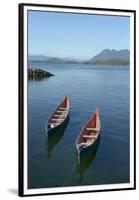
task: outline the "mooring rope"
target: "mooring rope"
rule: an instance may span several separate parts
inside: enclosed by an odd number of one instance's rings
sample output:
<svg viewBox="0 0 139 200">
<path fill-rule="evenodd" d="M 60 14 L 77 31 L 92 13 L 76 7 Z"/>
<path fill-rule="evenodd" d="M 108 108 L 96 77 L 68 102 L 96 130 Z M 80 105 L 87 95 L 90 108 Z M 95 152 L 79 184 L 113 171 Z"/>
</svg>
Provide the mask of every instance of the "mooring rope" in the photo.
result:
<svg viewBox="0 0 139 200">
<path fill-rule="evenodd" d="M 71 170 L 63 184 L 64 187 L 66 184 L 70 179 L 75 168 L 77 164 L 78 160 L 76 161 L 75 161 Z"/>
<path fill-rule="evenodd" d="M 37 148 L 29 155 L 28 159 L 32 158 L 32 156 L 34 156 L 40 149 L 42 145 L 46 139 L 46 137 L 44 137 L 41 141 Z"/>
</svg>

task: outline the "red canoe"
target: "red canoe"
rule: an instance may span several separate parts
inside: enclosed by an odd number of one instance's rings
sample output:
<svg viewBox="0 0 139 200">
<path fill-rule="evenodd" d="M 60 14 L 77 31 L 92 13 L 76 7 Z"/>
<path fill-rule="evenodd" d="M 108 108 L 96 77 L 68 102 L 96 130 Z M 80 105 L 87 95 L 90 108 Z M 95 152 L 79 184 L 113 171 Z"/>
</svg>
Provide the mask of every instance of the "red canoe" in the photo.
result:
<svg viewBox="0 0 139 200">
<path fill-rule="evenodd" d="M 76 147 L 79 153 L 80 152 L 83 150 L 87 149 L 91 146 L 94 146 L 96 144 L 99 137 L 101 124 L 100 121 L 99 113 L 99 109 L 97 107 L 95 111 L 93 114 L 86 124 L 81 131 L 76 141 Z"/>
<path fill-rule="evenodd" d="M 70 111 L 70 106 L 69 97 L 67 96 L 66 95 L 64 99 L 56 109 L 49 119 L 48 120 L 46 124 L 46 129 L 48 134 L 50 134 L 56 131 L 65 124 L 68 119 Z"/>
</svg>

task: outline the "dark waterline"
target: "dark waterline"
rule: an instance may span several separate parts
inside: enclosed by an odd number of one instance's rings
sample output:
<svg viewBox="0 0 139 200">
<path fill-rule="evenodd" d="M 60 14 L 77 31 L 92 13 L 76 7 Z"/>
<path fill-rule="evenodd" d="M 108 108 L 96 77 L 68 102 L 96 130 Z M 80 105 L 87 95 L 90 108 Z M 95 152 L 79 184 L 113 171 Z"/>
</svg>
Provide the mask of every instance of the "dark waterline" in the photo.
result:
<svg viewBox="0 0 139 200">
<path fill-rule="evenodd" d="M 85 185 L 111 184 L 116 183 L 129 183 L 129 66 L 106 66 L 62 64 L 64 65 L 32 63 L 28 65 L 31 67 L 46 69 L 55 75 L 51 78 L 38 81 L 29 81 L 28 84 L 28 188 L 36 188 L 59 187 L 66 183 L 64 186 Z M 84 162 L 81 166 L 77 165 L 74 170 L 67 182 L 66 180 L 68 176 L 77 160 L 77 154 L 75 146 L 75 141 L 82 127 L 86 122 L 97 105 L 100 109 L 101 125 L 101 139 L 96 152 L 92 154 L 92 152 L 87 154 Z M 66 93 L 70 96 L 71 106 L 71 112 L 70 119 L 65 130 L 52 138 L 48 138 L 45 129 L 45 123 L 47 119 L 61 101 Z"/>
</svg>

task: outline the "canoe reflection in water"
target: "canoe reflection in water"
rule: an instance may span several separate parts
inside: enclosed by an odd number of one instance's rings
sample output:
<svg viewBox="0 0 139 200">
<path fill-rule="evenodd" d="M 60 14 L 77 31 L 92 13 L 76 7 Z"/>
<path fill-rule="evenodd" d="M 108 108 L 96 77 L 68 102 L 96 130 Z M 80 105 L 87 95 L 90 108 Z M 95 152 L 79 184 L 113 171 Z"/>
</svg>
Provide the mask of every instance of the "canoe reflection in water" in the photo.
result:
<svg viewBox="0 0 139 200">
<path fill-rule="evenodd" d="M 93 162 L 96 156 L 100 142 L 101 138 L 99 135 L 99 137 L 96 145 L 91 148 L 88 149 L 88 150 L 81 154 L 80 155 L 78 158 L 77 167 L 78 178 L 79 178 L 78 180 L 80 184 L 83 181 L 84 175 L 87 170 L 89 167 Z"/>
<path fill-rule="evenodd" d="M 65 130 L 70 119 L 69 115 L 68 118 L 66 121 L 66 123 L 64 123 L 64 125 L 59 128 L 54 134 L 47 135 L 47 145 L 46 143 L 47 147 L 47 159 L 50 159 L 52 155 L 52 153 L 55 147 L 59 142 L 62 138 L 64 134 Z"/>
</svg>

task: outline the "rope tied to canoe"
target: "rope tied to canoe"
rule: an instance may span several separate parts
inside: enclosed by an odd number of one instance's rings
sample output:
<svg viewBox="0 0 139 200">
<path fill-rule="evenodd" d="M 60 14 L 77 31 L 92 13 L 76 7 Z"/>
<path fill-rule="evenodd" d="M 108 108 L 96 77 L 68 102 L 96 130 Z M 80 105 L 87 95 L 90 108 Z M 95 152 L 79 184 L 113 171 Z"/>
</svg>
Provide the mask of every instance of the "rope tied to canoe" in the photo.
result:
<svg viewBox="0 0 139 200">
<path fill-rule="evenodd" d="M 71 177 L 78 162 L 78 161 L 77 159 L 74 163 L 72 168 L 70 172 L 64 182 L 62 186 L 65 186 L 67 184 Z"/>
<path fill-rule="evenodd" d="M 68 175 L 67 176 L 67 177 L 64 182 L 62 186 L 66 186 L 66 185 L 70 179 L 73 173 L 75 168 L 76 168 L 76 166 L 79 161 L 78 158 L 73 164 L 73 165 Z M 42 145 L 46 140 L 46 138 L 43 138 L 40 143 L 34 151 L 29 155 L 28 159 L 30 159 L 41 149 Z"/>
</svg>

